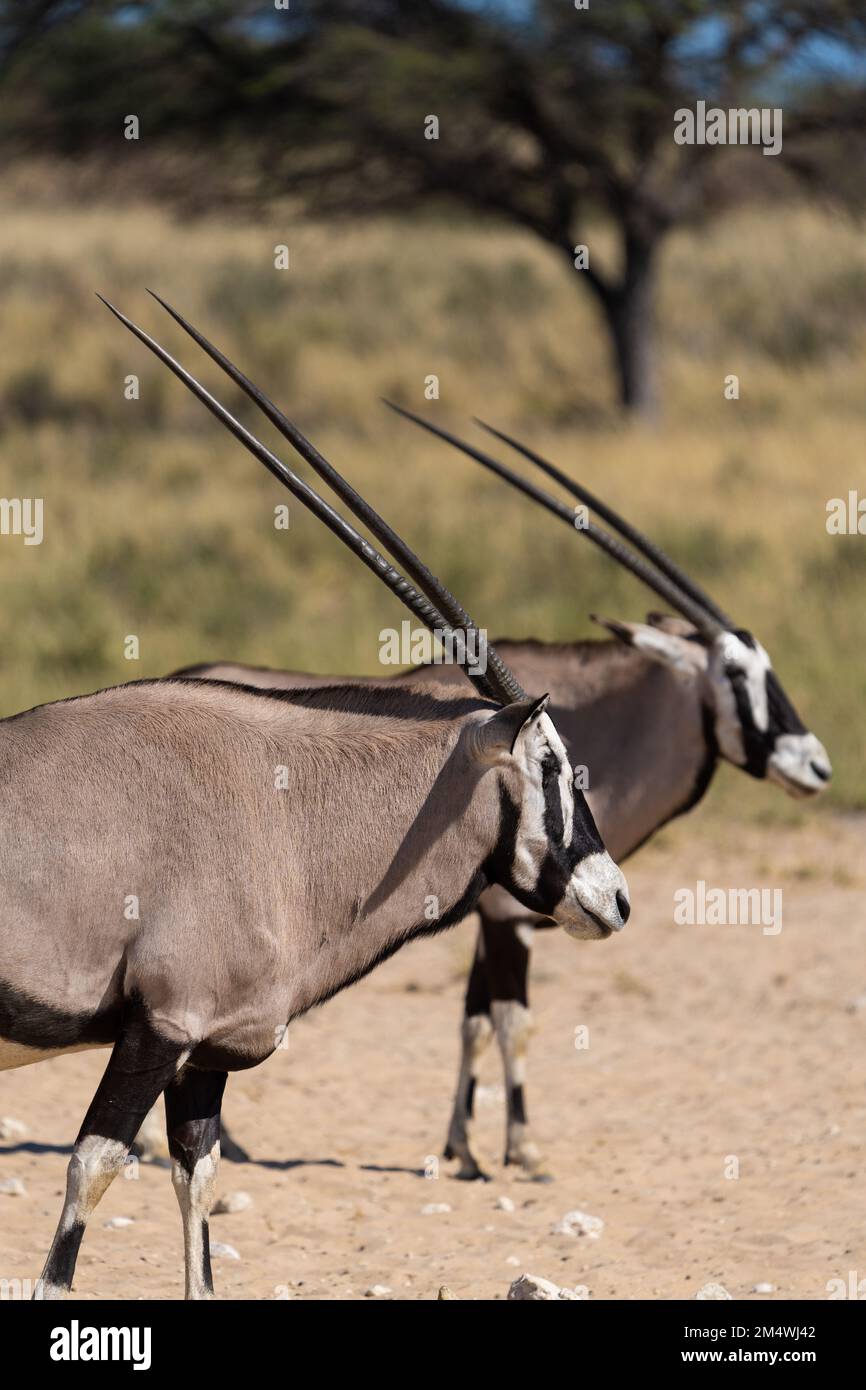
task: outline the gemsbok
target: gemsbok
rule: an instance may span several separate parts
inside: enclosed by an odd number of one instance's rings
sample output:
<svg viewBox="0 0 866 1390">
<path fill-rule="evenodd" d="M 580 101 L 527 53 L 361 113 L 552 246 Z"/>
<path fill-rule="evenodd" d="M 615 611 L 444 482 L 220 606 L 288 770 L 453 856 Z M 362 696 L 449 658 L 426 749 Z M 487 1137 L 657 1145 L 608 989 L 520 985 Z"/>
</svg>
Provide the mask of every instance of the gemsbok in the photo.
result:
<svg viewBox="0 0 866 1390">
<path fill-rule="evenodd" d="M 364 975 L 407 941 L 460 921 L 490 884 L 505 886 L 526 909 L 550 916 L 576 938 L 604 938 L 621 929 L 630 911 L 625 880 L 606 852 L 542 697 L 529 699 L 491 648 L 485 675 L 472 675 L 480 695 L 339 685 L 281 693 L 191 680 L 142 681 L 42 706 L 0 722 L 0 848 L 5 902 L 0 927 L 0 1069 L 95 1046 L 113 1049 L 73 1147 L 62 1214 L 35 1296 L 56 1299 L 68 1293 L 87 1219 L 124 1162 L 145 1113 L 164 1094 L 174 1184 L 183 1221 L 187 1298 L 211 1297 L 208 1221 L 218 1162 L 221 1099 L 229 1072 L 258 1065 L 280 1047 L 288 1023 Z M 478 636 L 471 619 L 398 537 L 389 532 L 417 587 L 243 426 L 156 342 L 109 305 L 118 317 L 292 493 L 320 518 L 430 629 L 448 632 L 456 622 Z"/>
<path fill-rule="evenodd" d="M 610 525 L 633 549 L 587 519 L 576 529 L 575 510 L 495 459 L 409 411 L 391 407 L 475 459 L 604 550 L 681 616 L 649 613 L 646 624 L 596 618 L 618 640 L 559 643 L 498 640 L 497 647 L 528 688 L 550 690 L 555 721 L 575 762 L 588 757 L 588 800 L 615 859 L 627 858 L 668 821 L 697 805 L 708 788 L 720 759 L 780 786 L 794 797 L 818 794 L 832 777 L 828 754 L 815 735 L 806 730 L 757 639 L 738 625 L 661 549 L 580 484 L 506 435 L 494 431 Z M 480 927 L 466 994 L 458 1084 L 444 1153 L 460 1161 L 460 1178 L 486 1177 L 470 1142 L 470 1126 L 481 1057 L 495 1034 L 502 1056 L 507 1110 L 505 1160 L 540 1178 L 546 1176 L 544 1159 L 528 1128 L 525 1082 L 530 1026 L 528 975 L 534 929 L 553 925 L 539 914 L 527 911 L 505 887 L 489 888 L 479 899 Z M 237 681 L 255 687 L 286 690 L 337 678 L 219 661 L 185 668 L 185 677 Z M 278 409 L 171 306 L 163 305 L 293 443 L 293 428 Z M 438 663 L 375 682 L 413 686 L 464 680 L 460 667 Z"/>
</svg>

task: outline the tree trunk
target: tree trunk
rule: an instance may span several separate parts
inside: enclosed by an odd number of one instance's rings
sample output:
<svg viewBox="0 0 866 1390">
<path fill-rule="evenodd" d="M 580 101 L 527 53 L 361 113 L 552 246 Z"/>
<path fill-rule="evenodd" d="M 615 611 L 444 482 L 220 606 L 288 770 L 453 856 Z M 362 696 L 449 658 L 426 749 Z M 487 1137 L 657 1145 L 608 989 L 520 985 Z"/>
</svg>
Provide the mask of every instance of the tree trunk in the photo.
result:
<svg viewBox="0 0 866 1390">
<path fill-rule="evenodd" d="M 602 302 L 611 335 L 621 403 L 626 410 L 646 418 L 654 418 L 659 408 L 658 385 L 658 347 L 656 335 L 655 302 L 656 277 L 655 260 L 656 245 L 654 240 L 625 235 L 625 267 L 621 282 L 610 290 Z"/>
</svg>

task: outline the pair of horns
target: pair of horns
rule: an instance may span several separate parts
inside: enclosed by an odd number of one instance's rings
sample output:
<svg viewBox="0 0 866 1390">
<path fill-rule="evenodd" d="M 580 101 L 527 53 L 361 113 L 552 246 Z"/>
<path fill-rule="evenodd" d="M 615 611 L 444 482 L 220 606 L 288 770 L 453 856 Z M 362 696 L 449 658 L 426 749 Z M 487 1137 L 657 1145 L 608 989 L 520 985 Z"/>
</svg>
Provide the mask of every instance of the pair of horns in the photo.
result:
<svg viewBox="0 0 866 1390">
<path fill-rule="evenodd" d="M 475 634 L 475 651 L 486 650 L 486 673 L 472 672 L 468 661 L 464 669 L 480 694 L 503 705 L 528 698 L 510 670 L 490 645 L 483 643 L 476 624 L 455 598 L 380 515 L 355 490 L 284 414 L 220 351 L 159 296 L 149 290 L 153 297 L 261 410 L 288 442 L 316 471 L 407 572 L 409 580 L 361 535 L 347 520 L 264 445 L 162 347 L 107 300 L 98 296 L 110 311 L 175 374 L 205 406 L 282 484 L 354 552 L 429 630 L 446 639 L 457 630 L 468 650 L 470 634 Z"/>
<path fill-rule="evenodd" d="M 510 436 L 478 420 L 477 424 L 521 454 L 595 512 L 635 548 L 636 554 L 607 532 L 590 522 L 577 529 L 573 509 L 487 454 L 403 407 L 386 400 L 391 409 L 454 446 L 566 522 L 572 530 L 576 529 L 638 578 L 669 605 L 692 623 L 710 641 L 723 630 L 736 630 L 736 625 L 682 569 L 655 544 L 588 490 L 539 455 Z"/>
</svg>

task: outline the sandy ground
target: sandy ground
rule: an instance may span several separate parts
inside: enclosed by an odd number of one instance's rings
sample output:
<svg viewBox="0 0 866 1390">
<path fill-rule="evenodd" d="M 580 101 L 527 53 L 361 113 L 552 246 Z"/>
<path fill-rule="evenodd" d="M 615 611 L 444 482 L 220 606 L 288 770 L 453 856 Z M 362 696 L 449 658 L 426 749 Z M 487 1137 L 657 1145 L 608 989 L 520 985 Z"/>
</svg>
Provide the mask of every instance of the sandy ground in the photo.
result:
<svg viewBox="0 0 866 1390">
<path fill-rule="evenodd" d="M 866 996 L 864 897 L 866 820 L 822 816 L 800 830 L 720 830 L 693 818 L 667 831 L 627 866 L 635 911 L 622 938 L 582 945 L 551 931 L 537 942 L 533 975 L 534 1038 L 528 1088 L 530 1114 L 556 1180 L 543 1186 L 502 1167 L 503 1113 L 499 1059 L 491 1049 L 479 1098 L 477 1132 L 495 1179 L 489 1184 L 457 1182 L 443 1161 L 438 1178 L 424 1177 L 425 1162 L 441 1148 L 451 1101 L 462 985 L 474 933 L 469 926 L 406 949 L 372 976 L 293 1028 L 289 1049 L 228 1083 L 226 1118 L 257 1161 L 245 1167 L 223 1163 L 219 1191 L 246 1190 L 254 1201 L 249 1210 L 212 1219 L 212 1240 L 232 1245 L 241 1257 L 214 1260 L 218 1296 L 225 1298 L 357 1298 L 378 1283 L 399 1299 L 431 1299 L 445 1283 L 459 1299 L 501 1298 L 523 1270 L 589 1289 L 591 1298 L 689 1298 L 712 1281 L 740 1300 L 766 1280 L 780 1297 L 825 1298 L 829 1279 L 866 1276 Z M 0 1279 L 35 1278 L 59 1213 L 68 1149 L 106 1058 L 94 1051 L 0 1075 L 0 1113 L 26 1123 L 26 1137 L 0 1142 L 0 1179 L 21 1178 L 27 1196 L 0 1196 Z M 180 1298 L 183 1291 L 180 1224 L 167 1170 L 145 1164 L 107 1192 L 85 1239 L 75 1283 L 77 1297 Z M 698 869 L 708 885 L 782 887 L 782 933 L 765 937 L 758 926 L 676 926 L 672 896 Z M 599 1240 L 553 1235 L 553 1223 L 575 1207 L 604 1220 Z M 575 1050 L 575 1028 L 589 1026 L 589 1049 Z M 105 1227 L 115 1215 L 135 1218 L 120 1230 Z M 449 1204 L 446 1213 L 421 1214 L 429 1203 Z M 496 1208 L 501 1195 L 512 1198 L 513 1212 Z"/>
</svg>

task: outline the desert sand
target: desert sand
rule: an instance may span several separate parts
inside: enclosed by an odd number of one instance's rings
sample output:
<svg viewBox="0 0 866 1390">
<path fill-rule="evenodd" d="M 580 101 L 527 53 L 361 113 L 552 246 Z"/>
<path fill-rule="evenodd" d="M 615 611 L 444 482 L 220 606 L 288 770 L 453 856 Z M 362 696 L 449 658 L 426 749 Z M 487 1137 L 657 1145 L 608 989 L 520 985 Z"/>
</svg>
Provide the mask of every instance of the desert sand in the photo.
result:
<svg viewBox="0 0 866 1390">
<path fill-rule="evenodd" d="M 214 1258 L 217 1297 L 228 1299 L 353 1299 L 380 1285 L 395 1299 L 433 1299 L 444 1283 L 458 1299 L 501 1299 L 524 1270 L 588 1292 L 591 1299 L 690 1298 L 712 1282 L 737 1299 L 826 1298 L 828 1280 L 866 1276 L 866 925 L 863 908 L 866 818 L 818 815 L 798 829 L 719 826 L 700 814 L 671 827 L 627 865 L 634 910 L 623 936 L 601 943 L 574 943 L 557 931 L 537 939 L 531 985 L 535 1025 L 527 1091 L 531 1120 L 555 1179 L 543 1185 L 503 1167 L 503 1100 L 498 1055 L 491 1047 L 477 1106 L 476 1133 L 494 1179 L 488 1183 L 458 1183 L 443 1160 L 436 1176 L 425 1176 L 444 1139 L 454 1083 L 462 987 L 474 937 L 472 925 L 411 945 L 361 983 L 292 1027 L 289 1045 L 260 1068 L 230 1078 L 224 1116 L 255 1162 L 222 1165 L 219 1192 L 249 1192 L 253 1205 L 235 1214 L 213 1216 L 210 1236 L 239 1254 Z M 0 1113 L 26 1124 L 27 1133 L 0 1141 L 0 1180 L 20 1178 L 27 1195 L 0 1195 L 0 1279 L 35 1279 L 59 1214 L 69 1148 L 107 1056 L 90 1051 L 0 1075 Z M 142 1163 L 111 1187 L 92 1219 L 78 1263 L 74 1296 L 177 1299 L 183 1295 L 181 1230 L 168 1171 Z M 708 884 L 781 887 L 784 928 L 773 936 L 755 926 L 674 925 L 674 893 L 701 878 Z M 554 1235 L 552 1225 L 574 1208 L 602 1219 L 600 1238 Z M 575 1028 L 589 1028 L 589 1048 L 575 1049 Z M 107 1228 L 114 1217 L 132 1217 L 132 1224 Z M 423 1214 L 431 1203 L 451 1210 Z"/>
</svg>

